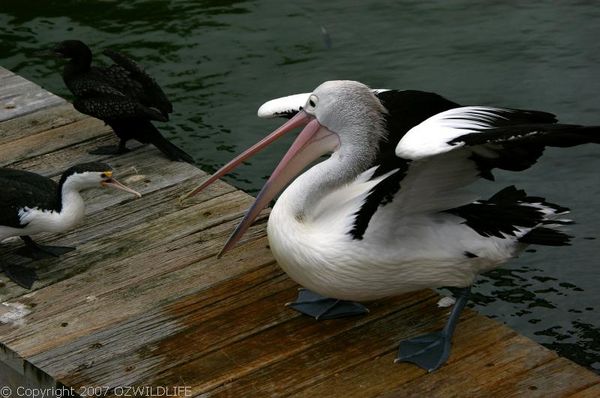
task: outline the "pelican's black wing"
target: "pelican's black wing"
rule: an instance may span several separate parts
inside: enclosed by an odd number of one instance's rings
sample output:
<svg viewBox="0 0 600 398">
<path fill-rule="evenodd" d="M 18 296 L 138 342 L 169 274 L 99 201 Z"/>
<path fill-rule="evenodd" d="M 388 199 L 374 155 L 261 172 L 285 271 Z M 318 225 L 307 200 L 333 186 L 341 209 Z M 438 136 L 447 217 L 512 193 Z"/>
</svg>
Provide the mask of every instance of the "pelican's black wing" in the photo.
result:
<svg viewBox="0 0 600 398">
<path fill-rule="evenodd" d="M 410 129 L 436 114 L 461 106 L 437 94 L 414 90 L 381 90 L 374 93 L 388 113 L 385 115 L 387 136 L 380 140 L 378 154 L 372 166 L 377 166 L 372 178 L 376 178 L 389 172 L 394 171 L 371 190 L 361 208 L 356 212 L 354 222 L 350 233 L 354 239 L 362 239 L 370 220 L 379 207 L 391 202 L 401 186 L 401 182 L 408 172 L 410 161 L 395 156 L 395 149 L 399 141 Z"/>
<path fill-rule="evenodd" d="M 374 93 L 388 112 L 385 116 L 387 135 L 379 143 L 379 151 L 373 165 L 379 165 L 374 177 L 384 174 L 403 165 L 405 161 L 395 156 L 395 149 L 401 138 L 412 128 L 418 125 L 427 119 L 441 112 L 462 106 L 434 93 L 415 90 L 381 90 Z"/>
<path fill-rule="evenodd" d="M 558 123 L 554 115 L 546 112 L 503 108 L 469 106 L 464 107 L 434 96 L 414 92 L 406 103 L 401 97 L 393 98 L 392 105 L 386 107 L 389 113 L 388 124 L 390 135 L 378 158 L 380 164 L 374 176 L 394 171 L 372 189 L 364 204 L 356 214 L 355 223 L 350 233 L 354 238 L 361 239 L 367 228 L 370 220 L 380 206 L 384 206 L 393 201 L 398 214 L 407 213 L 445 211 L 460 207 L 474 200 L 461 188 L 481 178 L 493 180 L 492 170 L 496 168 L 513 171 L 520 171 L 531 167 L 543 153 L 546 146 L 567 147 L 588 143 L 600 143 L 600 127 L 595 126 L 589 127 Z M 419 96 L 426 101 L 418 106 Z M 417 109 L 411 109 L 411 104 L 417 105 Z"/>
</svg>

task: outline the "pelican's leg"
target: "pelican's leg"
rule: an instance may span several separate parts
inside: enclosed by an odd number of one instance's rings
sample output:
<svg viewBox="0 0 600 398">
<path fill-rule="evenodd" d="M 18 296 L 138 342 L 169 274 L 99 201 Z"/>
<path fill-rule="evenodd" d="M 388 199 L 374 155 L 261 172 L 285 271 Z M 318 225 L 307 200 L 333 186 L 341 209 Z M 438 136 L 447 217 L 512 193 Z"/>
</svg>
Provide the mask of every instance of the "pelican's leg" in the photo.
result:
<svg viewBox="0 0 600 398">
<path fill-rule="evenodd" d="M 450 354 L 452 338 L 461 313 L 469 299 L 471 287 L 466 288 L 454 289 L 454 294 L 457 299 L 455 303 L 445 327 L 440 331 L 427 334 L 400 342 L 398 354 L 395 362 L 411 362 L 431 372 L 436 370 L 446 362 Z"/>
<path fill-rule="evenodd" d="M 359 303 L 323 297 L 307 289 L 301 288 L 296 301 L 286 304 L 288 306 L 297 311 L 315 318 L 317 320 L 333 319 L 365 314 L 369 312 L 367 308 Z"/>
<path fill-rule="evenodd" d="M 35 270 L 25 267 L 19 265 L 5 264 L 2 268 L 6 276 L 11 280 L 22 287 L 27 289 L 31 289 L 32 285 L 38 278 Z"/>
<path fill-rule="evenodd" d="M 26 246 L 17 250 L 16 253 L 20 255 L 34 259 L 39 259 L 57 257 L 61 255 L 69 252 L 75 250 L 75 247 L 54 246 L 50 246 L 42 245 L 38 244 L 32 240 L 29 236 L 21 236 L 21 238 L 24 242 Z"/>
</svg>

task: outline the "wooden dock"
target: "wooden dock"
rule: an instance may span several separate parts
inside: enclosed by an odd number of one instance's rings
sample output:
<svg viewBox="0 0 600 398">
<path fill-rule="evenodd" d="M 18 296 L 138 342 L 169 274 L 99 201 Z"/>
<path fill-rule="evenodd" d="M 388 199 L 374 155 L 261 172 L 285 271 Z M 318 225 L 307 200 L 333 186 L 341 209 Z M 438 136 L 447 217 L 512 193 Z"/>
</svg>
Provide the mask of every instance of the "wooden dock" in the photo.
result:
<svg viewBox="0 0 600 398">
<path fill-rule="evenodd" d="M 86 153 L 98 145 L 116 142 L 116 138 L 103 123 L 76 112 L 69 103 L 0 67 L 0 165 L 29 170 L 56 177 L 72 163 L 102 159 L 114 166 L 118 178 L 144 195 L 140 200 L 121 192 L 97 190 L 86 193 L 87 217 L 81 226 L 63 235 L 39 237 L 43 241 L 78 247 L 61 258 L 31 262 L 12 253 L 21 243 L 11 240 L 0 244 L 0 260 L 35 267 L 40 277 L 30 292 L 21 288 L 0 273 L 0 386 L 49 388 L 64 385 L 85 396 L 98 391 L 107 396 L 125 396 L 125 392 L 144 391 L 146 396 L 315 397 L 520 397 L 600 397 L 600 377 L 494 321 L 471 310 L 465 311 L 456 333 L 452 355 L 447 365 L 431 375 L 413 365 L 393 363 L 399 340 L 441 328 L 450 310 L 437 308 L 438 295 L 428 290 L 371 303 L 369 316 L 318 322 L 283 306 L 295 297 L 297 286 L 277 266 L 268 249 L 265 233 L 266 212 L 240 245 L 218 261 L 216 254 L 252 200 L 252 196 L 220 182 L 182 207 L 176 199 L 197 184 L 206 174 L 190 165 L 166 160 L 154 147 L 143 146 L 123 156 L 108 158 Z"/>
</svg>

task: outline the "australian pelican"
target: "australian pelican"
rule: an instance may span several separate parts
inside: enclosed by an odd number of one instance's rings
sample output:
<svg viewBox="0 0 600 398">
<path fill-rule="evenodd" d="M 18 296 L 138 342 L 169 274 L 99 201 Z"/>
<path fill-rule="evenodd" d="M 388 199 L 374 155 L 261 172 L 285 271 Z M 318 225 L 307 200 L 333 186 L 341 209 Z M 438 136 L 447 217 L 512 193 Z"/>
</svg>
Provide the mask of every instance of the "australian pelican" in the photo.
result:
<svg viewBox="0 0 600 398">
<path fill-rule="evenodd" d="M 256 200 L 223 248 L 222 254 L 235 244 L 264 207 L 292 181 L 279 197 L 271 212 L 268 223 L 268 236 L 272 252 L 280 265 L 291 278 L 306 288 L 292 307 L 306 314 L 322 319 L 366 312 L 365 307 L 352 301 L 366 301 L 431 287 L 452 287 L 458 300 L 443 330 L 401 342 L 397 360 L 412 362 L 432 372 L 447 361 L 457 320 L 468 299 L 471 285 L 478 274 L 495 268 L 519 254 L 530 244 L 559 246 L 568 244 L 570 237 L 559 229 L 570 221 L 563 217 L 569 210 L 511 186 L 503 189 L 488 199 L 481 199 L 464 188 L 481 178 L 493 180 L 492 170 L 496 168 L 513 171 L 525 170 L 535 163 L 547 146 L 567 147 L 588 143 L 600 143 L 600 128 L 558 123 L 554 115 L 545 112 L 484 106 L 463 106 L 432 93 L 417 91 L 374 90 L 356 81 L 327 81 L 308 94 L 301 94 L 267 102 L 258 110 L 261 117 L 285 116 L 291 119 L 261 141 L 234 159 L 186 196 L 194 195 L 279 137 L 298 127 L 305 126 L 258 195 Z M 329 157 L 303 172 L 308 165 L 329 152 Z"/>
</svg>

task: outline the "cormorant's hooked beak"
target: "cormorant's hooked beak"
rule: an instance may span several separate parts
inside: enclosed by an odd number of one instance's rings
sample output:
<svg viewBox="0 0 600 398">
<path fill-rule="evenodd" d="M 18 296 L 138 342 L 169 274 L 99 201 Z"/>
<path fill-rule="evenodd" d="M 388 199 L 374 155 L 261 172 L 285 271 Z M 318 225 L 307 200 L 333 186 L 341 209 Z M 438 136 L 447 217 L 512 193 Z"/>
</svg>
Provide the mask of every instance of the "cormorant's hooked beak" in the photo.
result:
<svg viewBox="0 0 600 398">
<path fill-rule="evenodd" d="M 107 171 L 103 173 L 105 177 L 100 184 L 104 187 L 109 187 L 122 190 L 131 193 L 139 198 L 143 196 L 140 193 L 126 186 L 118 181 L 112 177 L 112 171 Z"/>
<path fill-rule="evenodd" d="M 64 54 L 56 49 L 53 49 L 49 50 L 43 50 L 35 51 L 33 54 L 38 57 L 43 58 L 66 58 L 65 54 Z"/>
<path fill-rule="evenodd" d="M 236 244 L 259 214 L 280 191 L 310 163 L 327 153 L 334 151 L 340 144 L 338 135 L 330 131 L 319 123 L 315 118 L 304 111 L 300 111 L 299 113 L 269 135 L 225 165 L 198 187 L 179 199 L 184 200 L 198 193 L 224 175 L 230 172 L 245 160 L 258 152 L 288 132 L 300 126 L 305 126 L 276 168 L 257 196 L 255 201 L 228 240 L 218 255 L 219 258 Z"/>
</svg>

